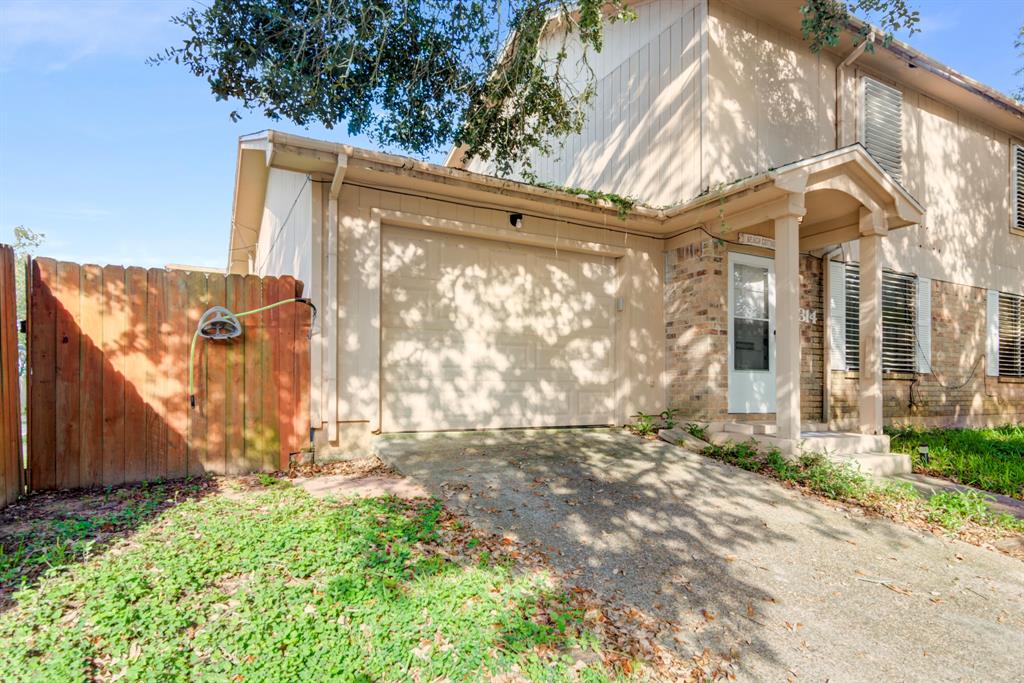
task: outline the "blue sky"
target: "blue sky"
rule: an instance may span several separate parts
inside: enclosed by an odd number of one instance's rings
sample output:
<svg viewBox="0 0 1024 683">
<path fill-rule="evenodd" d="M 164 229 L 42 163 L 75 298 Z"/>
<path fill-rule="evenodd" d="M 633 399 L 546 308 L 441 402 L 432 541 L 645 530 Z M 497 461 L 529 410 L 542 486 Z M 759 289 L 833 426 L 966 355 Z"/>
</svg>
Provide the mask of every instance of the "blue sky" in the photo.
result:
<svg viewBox="0 0 1024 683">
<path fill-rule="evenodd" d="M 226 257 L 237 136 L 270 127 L 373 148 L 368 139 L 349 137 L 344 129 L 300 128 L 246 112 L 239 123 L 230 122 L 231 103 L 215 102 L 205 83 L 175 65 L 146 66 L 144 60 L 182 37 L 167 19 L 191 4 L 183 0 L 38 2 L 0 0 L 0 241 L 10 241 L 12 228 L 20 223 L 47 235 L 41 254 L 81 262 L 158 266 L 171 262 L 223 267 Z M 913 45 L 968 75 L 1004 91 L 1014 90 L 1022 80 L 1013 74 L 1021 63 L 1012 46 L 1017 29 L 1024 20 L 1024 3 L 1019 0 L 919 0 L 922 32 L 909 39 Z"/>
</svg>

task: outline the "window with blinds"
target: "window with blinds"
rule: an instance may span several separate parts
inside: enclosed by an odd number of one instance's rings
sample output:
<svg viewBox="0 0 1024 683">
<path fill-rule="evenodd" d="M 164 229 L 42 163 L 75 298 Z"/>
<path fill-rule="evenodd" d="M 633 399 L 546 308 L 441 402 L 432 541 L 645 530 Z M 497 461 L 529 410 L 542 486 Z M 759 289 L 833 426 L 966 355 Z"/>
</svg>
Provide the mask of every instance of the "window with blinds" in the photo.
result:
<svg viewBox="0 0 1024 683">
<path fill-rule="evenodd" d="M 883 372 L 912 373 L 918 371 L 917 326 L 917 276 L 885 270 L 882 276 L 882 358 Z M 860 287 L 859 267 L 855 264 L 847 264 L 845 270 L 846 340 L 846 365 L 848 370 L 859 371 L 860 332 L 859 327 Z"/>
<path fill-rule="evenodd" d="M 1024 377 L 1024 297 L 1007 293 L 1000 292 L 998 302 L 998 361 L 999 375 L 1009 377 Z"/>
<path fill-rule="evenodd" d="M 902 175 L 902 92 L 873 79 L 865 77 L 863 83 L 862 142 L 868 152 L 890 176 L 899 181 Z"/>
<path fill-rule="evenodd" d="M 1013 181 L 1014 195 L 1013 212 L 1013 224 L 1016 229 L 1020 230 L 1024 230 L 1024 146 L 1016 145 L 1013 148 L 1014 153 L 1013 158 Z"/>
</svg>

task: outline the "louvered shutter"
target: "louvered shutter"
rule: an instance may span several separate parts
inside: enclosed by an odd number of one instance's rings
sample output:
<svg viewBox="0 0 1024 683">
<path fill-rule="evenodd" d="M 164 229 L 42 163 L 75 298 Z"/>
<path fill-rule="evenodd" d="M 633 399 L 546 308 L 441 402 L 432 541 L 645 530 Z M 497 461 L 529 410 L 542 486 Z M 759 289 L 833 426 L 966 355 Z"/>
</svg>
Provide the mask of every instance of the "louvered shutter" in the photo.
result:
<svg viewBox="0 0 1024 683">
<path fill-rule="evenodd" d="M 915 373 L 917 353 L 916 346 L 917 307 L 916 276 L 884 271 L 882 279 L 882 321 L 883 335 L 882 351 L 883 370 L 888 372 Z"/>
<path fill-rule="evenodd" d="M 829 315 L 830 365 L 833 370 L 847 370 L 846 353 L 846 301 L 845 270 L 843 262 L 829 261 L 829 290 L 828 295 Z"/>
<path fill-rule="evenodd" d="M 863 109 L 863 136 L 862 141 L 867 151 L 889 175 L 898 181 L 902 178 L 902 92 L 871 78 L 864 78 Z"/>
<path fill-rule="evenodd" d="M 998 376 L 999 372 L 999 293 L 990 289 L 987 293 L 987 302 L 986 311 L 987 315 L 986 356 L 986 375 L 991 376 Z"/>
<path fill-rule="evenodd" d="M 932 312 L 931 305 L 931 282 L 929 278 L 919 277 L 917 283 L 917 372 L 926 374 L 932 372 L 931 325 Z"/>
<path fill-rule="evenodd" d="M 998 361 L 999 375 L 1007 377 L 1024 377 L 1024 297 L 1006 293 L 999 293 L 998 310 Z"/>
<path fill-rule="evenodd" d="M 1013 224 L 1017 229 L 1024 230 L 1024 146 L 1018 145 L 1013 145 Z"/>
</svg>

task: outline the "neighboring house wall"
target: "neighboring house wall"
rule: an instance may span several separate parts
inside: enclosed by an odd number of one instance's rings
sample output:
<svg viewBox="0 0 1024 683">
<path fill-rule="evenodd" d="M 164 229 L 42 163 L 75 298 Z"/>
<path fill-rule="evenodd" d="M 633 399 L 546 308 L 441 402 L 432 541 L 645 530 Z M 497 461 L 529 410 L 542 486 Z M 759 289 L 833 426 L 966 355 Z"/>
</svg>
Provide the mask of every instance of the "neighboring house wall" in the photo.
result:
<svg viewBox="0 0 1024 683">
<path fill-rule="evenodd" d="M 309 292 L 312 276 L 312 232 L 310 228 L 312 219 L 312 182 L 306 174 L 271 167 L 268 175 L 264 209 L 252 271 L 262 276 L 271 275 L 291 275 L 305 284 L 305 291 Z"/>
<path fill-rule="evenodd" d="M 652 205 L 672 205 L 695 197 L 700 191 L 702 84 L 707 61 L 700 58 L 705 47 L 701 40 L 706 4 L 703 0 L 662 0 L 636 5 L 637 20 L 607 25 L 603 52 L 589 56 L 598 87 L 582 133 L 566 137 L 563 146 L 548 157 L 534 152 L 530 157 L 537 180 L 568 186 L 575 186 L 637 197 Z M 566 64 L 570 69 L 579 62 L 580 52 L 577 41 L 569 39 Z M 493 173 L 493 164 L 475 159 L 465 166 L 473 172 Z M 562 46 L 562 36 L 555 35 L 547 40 L 550 51 Z"/>
</svg>

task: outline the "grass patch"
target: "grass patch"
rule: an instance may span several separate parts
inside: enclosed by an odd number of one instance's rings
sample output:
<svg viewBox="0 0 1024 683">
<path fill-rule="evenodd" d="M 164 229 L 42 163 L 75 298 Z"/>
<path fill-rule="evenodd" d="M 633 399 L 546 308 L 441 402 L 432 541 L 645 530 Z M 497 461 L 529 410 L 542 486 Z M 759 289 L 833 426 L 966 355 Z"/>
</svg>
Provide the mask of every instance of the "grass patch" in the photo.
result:
<svg viewBox="0 0 1024 683">
<path fill-rule="evenodd" d="M 965 491 L 961 492 L 941 492 L 932 496 L 927 503 L 929 520 L 939 524 L 950 530 L 959 530 L 971 521 L 981 525 L 1003 528 L 1012 531 L 1024 533 L 1024 521 L 1006 513 L 996 513 L 991 510 L 988 497 L 977 491 Z"/>
<path fill-rule="evenodd" d="M 506 674 L 528 680 L 607 680 L 614 677 L 598 657 L 583 666 L 571 653 L 600 650 L 599 640 L 583 626 L 583 611 L 543 571 L 517 571 L 516 552 L 506 550 L 500 542 L 474 536 L 435 501 L 408 502 L 393 498 L 356 499 L 343 505 L 313 499 L 300 489 L 269 482 L 240 496 L 212 495 L 182 502 L 140 526 L 136 534 L 83 562 L 64 566 L 56 561 L 42 581 L 15 593 L 15 605 L 0 616 L 0 680 L 230 680 L 263 681 L 314 679 L 349 681 L 475 679 Z M 78 533 L 70 524 L 67 539 Z"/>
<path fill-rule="evenodd" d="M 926 501 L 920 498 L 911 485 L 905 482 L 876 483 L 871 477 L 862 473 L 851 464 L 836 464 L 820 454 L 806 454 L 795 460 L 786 460 L 777 450 L 759 451 L 755 441 L 722 445 L 712 445 L 702 451 L 704 455 L 718 459 L 746 470 L 770 476 L 830 499 L 855 503 L 892 516 L 895 509 L 899 509 L 899 517 L 903 520 L 915 515 L 952 532 L 959 532 L 967 525 L 1014 533 L 1024 533 L 1024 521 L 1007 514 L 992 512 L 988 497 L 976 491 L 937 494 Z"/>
<path fill-rule="evenodd" d="M 1024 499 L 1024 426 L 1007 425 L 1002 427 L 982 429 L 921 429 L 913 427 L 890 428 L 887 432 L 891 438 L 892 451 L 910 454 L 915 471 L 941 476 L 991 492 Z M 924 463 L 918 453 L 919 445 L 929 445 L 929 464 Z"/>
</svg>

